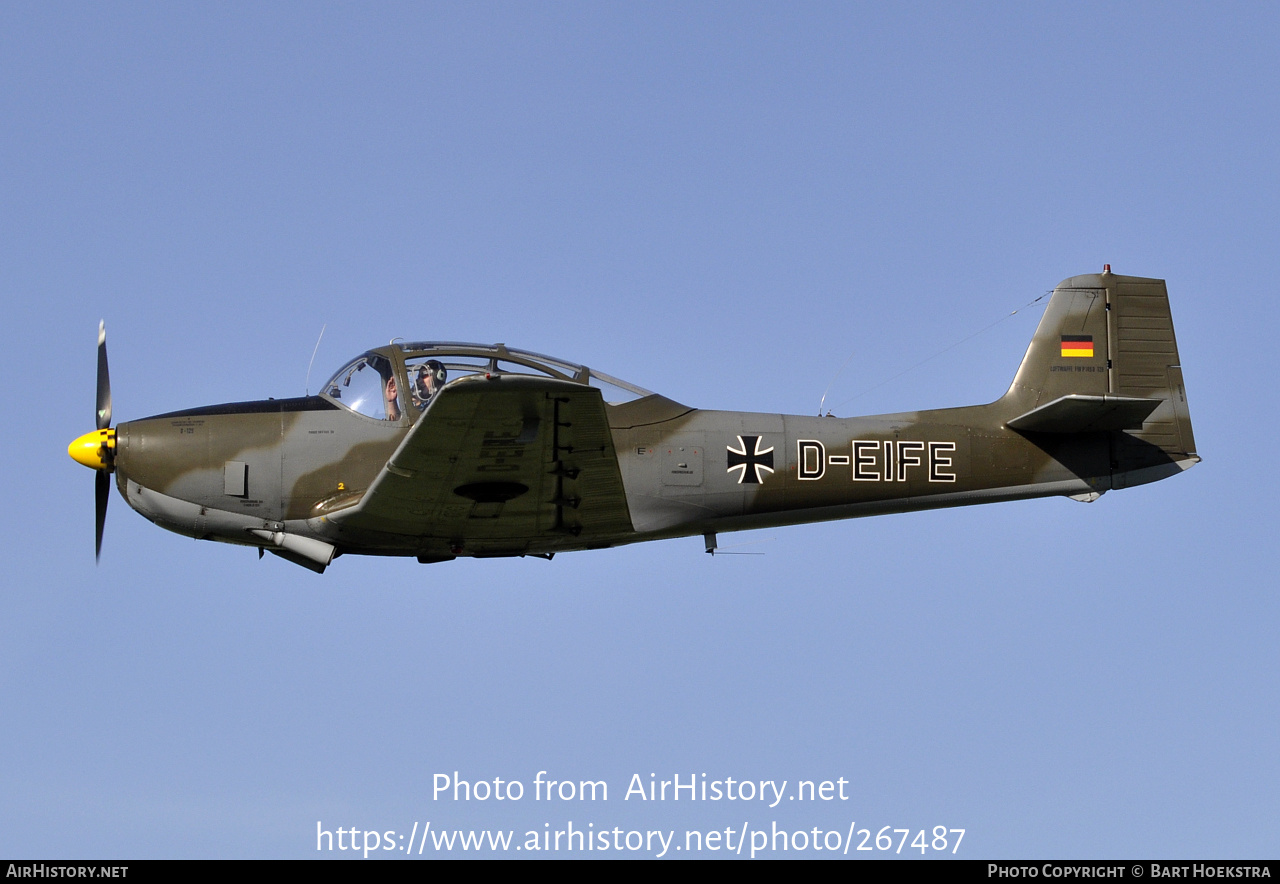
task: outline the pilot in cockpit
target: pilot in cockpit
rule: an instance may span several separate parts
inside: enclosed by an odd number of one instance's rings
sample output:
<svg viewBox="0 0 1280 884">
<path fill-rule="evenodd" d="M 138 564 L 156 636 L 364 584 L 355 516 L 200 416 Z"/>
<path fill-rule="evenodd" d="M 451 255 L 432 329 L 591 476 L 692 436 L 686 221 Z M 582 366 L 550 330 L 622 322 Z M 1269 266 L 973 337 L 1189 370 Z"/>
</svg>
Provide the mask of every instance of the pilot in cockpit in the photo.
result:
<svg viewBox="0 0 1280 884">
<path fill-rule="evenodd" d="M 416 373 L 412 395 L 414 405 L 420 410 L 424 410 L 433 396 L 444 384 L 447 378 L 447 370 L 438 360 L 430 359 L 418 366 Z"/>
</svg>

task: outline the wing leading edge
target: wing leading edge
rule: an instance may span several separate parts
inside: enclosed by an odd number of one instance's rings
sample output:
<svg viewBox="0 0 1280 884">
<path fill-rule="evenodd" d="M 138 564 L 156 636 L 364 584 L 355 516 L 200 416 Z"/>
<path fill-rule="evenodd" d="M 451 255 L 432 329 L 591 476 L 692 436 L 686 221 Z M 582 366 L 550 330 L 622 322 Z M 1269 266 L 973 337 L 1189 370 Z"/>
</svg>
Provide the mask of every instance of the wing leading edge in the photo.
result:
<svg viewBox="0 0 1280 884">
<path fill-rule="evenodd" d="M 461 378 L 440 391 L 357 505 L 329 515 L 326 520 L 350 538 L 383 535 L 388 546 L 417 548 L 422 554 L 519 555 L 607 544 L 633 531 L 603 398 L 599 389 L 572 382 L 516 375 Z"/>
</svg>

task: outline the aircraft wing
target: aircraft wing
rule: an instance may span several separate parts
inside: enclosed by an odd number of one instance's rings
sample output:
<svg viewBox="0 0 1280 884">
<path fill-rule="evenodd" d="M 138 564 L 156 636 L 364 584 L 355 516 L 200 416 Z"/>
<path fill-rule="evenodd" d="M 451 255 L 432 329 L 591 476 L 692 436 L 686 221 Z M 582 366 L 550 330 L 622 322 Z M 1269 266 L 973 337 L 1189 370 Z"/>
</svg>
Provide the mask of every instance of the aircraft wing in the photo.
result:
<svg viewBox="0 0 1280 884">
<path fill-rule="evenodd" d="M 566 381 L 517 375 L 463 378 L 441 389 L 358 504 L 327 517 L 342 530 L 445 540 L 476 554 L 509 554 L 544 549 L 570 538 L 623 534 L 632 530 L 621 476 L 601 392 L 595 388 Z"/>
</svg>

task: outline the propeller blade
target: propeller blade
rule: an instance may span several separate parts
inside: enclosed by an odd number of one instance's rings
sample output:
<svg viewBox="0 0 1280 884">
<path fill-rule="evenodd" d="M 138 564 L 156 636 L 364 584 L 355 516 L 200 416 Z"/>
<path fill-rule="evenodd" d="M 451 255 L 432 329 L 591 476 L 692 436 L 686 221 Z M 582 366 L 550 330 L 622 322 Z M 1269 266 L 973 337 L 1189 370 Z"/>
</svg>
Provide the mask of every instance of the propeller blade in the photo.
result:
<svg viewBox="0 0 1280 884">
<path fill-rule="evenodd" d="M 96 427 L 100 430 L 110 427 L 112 414 L 112 403 L 105 338 L 105 323 L 101 320 L 98 337 L 96 417 Z"/>
<path fill-rule="evenodd" d="M 96 500 L 95 547 L 95 562 L 99 560 L 101 551 L 107 507 L 110 495 L 110 476 L 106 470 L 99 470 L 96 474 L 95 494 Z"/>
<path fill-rule="evenodd" d="M 112 403 L 105 336 L 105 322 L 100 320 L 97 355 L 96 427 L 99 431 L 110 428 L 112 419 Z M 110 475 L 108 469 L 104 468 L 97 471 L 95 479 L 95 563 L 100 559 L 106 514 L 110 496 Z M 104 467 L 109 466 L 110 448 L 104 449 Z"/>
</svg>

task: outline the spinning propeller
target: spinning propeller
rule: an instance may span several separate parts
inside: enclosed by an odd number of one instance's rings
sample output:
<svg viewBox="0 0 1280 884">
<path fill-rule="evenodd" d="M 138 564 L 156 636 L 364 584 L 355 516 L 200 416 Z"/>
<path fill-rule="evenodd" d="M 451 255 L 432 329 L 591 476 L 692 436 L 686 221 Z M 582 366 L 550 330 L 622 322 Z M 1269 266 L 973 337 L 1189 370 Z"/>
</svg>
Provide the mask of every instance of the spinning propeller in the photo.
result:
<svg viewBox="0 0 1280 884">
<path fill-rule="evenodd" d="M 112 405 L 105 340 L 105 324 L 100 322 L 98 337 L 96 411 L 96 430 L 85 434 L 73 441 L 68 448 L 69 455 L 78 462 L 96 471 L 95 484 L 95 562 L 100 556 L 106 512 L 110 494 L 110 473 L 114 471 L 114 460 L 117 434 L 111 429 Z"/>
</svg>

